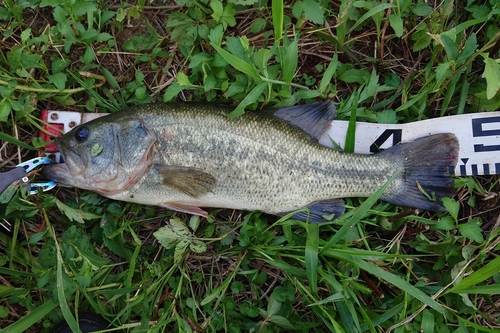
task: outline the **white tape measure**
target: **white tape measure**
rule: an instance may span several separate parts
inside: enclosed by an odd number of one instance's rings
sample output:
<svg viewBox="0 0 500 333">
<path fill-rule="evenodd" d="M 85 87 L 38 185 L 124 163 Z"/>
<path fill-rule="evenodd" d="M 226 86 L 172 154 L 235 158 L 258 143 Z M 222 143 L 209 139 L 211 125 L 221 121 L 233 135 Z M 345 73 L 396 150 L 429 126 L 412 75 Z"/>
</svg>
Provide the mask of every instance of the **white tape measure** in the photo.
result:
<svg viewBox="0 0 500 333">
<path fill-rule="evenodd" d="M 417 138 L 439 133 L 455 133 L 460 145 L 459 158 L 455 171 L 455 175 L 487 175 L 500 174 L 500 112 L 487 112 L 483 113 L 468 114 L 436 118 L 405 124 L 381 124 L 357 122 L 355 137 L 355 153 L 364 154 L 374 153 L 392 146 L 401 142 L 413 141 Z M 332 121 L 332 127 L 320 138 L 320 143 L 326 146 L 333 147 L 332 141 L 343 147 L 345 142 L 348 125 L 348 121 Z"/>
<path fill-rule="evenodd" d="M 439 133 L 454 133 L 458 139 L 460 144 L 459 161 L 455 170 L 455 175 L 487 175 L 500 174 L 500 112 L 486 112 L 437 118 L 405 124 L 384 124 L 356 122 L 355 153 L 364 154 L 374 153 L 392 146 L 401 142 L 413 141 L 417 138 Z M 65 111 L 50 111 L 44 110 L 42 114 L 45 121 L 54 126 L 65 133 L 77 125 L 107 114 L 101 113 L 84 113 Z M 344 146 L 348 125 L 348 121 L 332 121 L 332 127 L 320 138 L 320 143 L 326 146 L 333 147 L 332 141 L 342 147 Z"/>
</svg>

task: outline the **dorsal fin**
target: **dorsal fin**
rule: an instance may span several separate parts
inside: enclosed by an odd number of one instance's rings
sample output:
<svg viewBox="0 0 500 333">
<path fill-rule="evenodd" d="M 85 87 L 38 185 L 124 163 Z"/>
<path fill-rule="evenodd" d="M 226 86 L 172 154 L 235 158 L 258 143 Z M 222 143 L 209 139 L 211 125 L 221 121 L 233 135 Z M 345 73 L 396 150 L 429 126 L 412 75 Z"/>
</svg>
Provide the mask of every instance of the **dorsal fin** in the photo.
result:
<svg viewBox="0 0 500 333">
<path fill-rule="evenodd" d="M 282 119 L 300 128 L 309 134 L 317 140 L 329 129 L 336 115 L 336 109 L 334 104 L 331 100 L 309 104 L 292 106 L 271 110 L 266 110 L 269 114 Z"/>
</svg>

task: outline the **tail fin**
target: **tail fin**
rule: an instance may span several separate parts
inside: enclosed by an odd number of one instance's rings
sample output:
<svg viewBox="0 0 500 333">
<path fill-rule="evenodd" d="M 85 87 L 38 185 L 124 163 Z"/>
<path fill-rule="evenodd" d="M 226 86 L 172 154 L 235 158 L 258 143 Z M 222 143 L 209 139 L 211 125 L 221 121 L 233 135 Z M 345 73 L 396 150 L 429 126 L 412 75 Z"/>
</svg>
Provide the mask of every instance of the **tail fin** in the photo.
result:
<svg viewBox="0 0 500 333">
<path fill-rule="evenodd" d="M 445 211 L 441 198 L 454 196 L 453 180 L 450 176 L 454 173 L 454 169 L 457 163 L 458 157 L 459 144 L 457 139 L 454 134 L 448 133 L 443 133 L 420 138 L 412 142 L 395 146 L 381 153 L 396 163 L 403 163 L 403 169 L 397 179 L 399 179 L 394 189 L 383 195 L 381 199 L 395 204 L 428 210 L 439 211 Z M 435 197 L 436 201 L 431 201 L 423 192 Z"/>
</svg>

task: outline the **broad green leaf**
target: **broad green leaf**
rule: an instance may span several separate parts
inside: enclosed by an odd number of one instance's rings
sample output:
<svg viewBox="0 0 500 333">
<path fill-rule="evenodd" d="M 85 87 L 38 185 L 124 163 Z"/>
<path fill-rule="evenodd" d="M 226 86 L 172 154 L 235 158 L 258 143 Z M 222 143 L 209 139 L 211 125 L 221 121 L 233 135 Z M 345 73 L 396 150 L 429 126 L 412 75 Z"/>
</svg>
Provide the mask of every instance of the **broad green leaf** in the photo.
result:
<svg viewBox="0 0 500 333">
<path fill-rule="evenodd" d="M 212 8 L 213 12 L 212 16 L 218 23 L 221 19 L 223 14 L 223 4 L 218 0 L 213 0 L 211 1 L 210 2 L 210 7 Z"/>
<path fill-rule="evenodd" d="M 192 238 L 192 235 L 188 228 L 179 218 L 173 218 L 169 220 L 169 224 L 159 229 L 155 232 L 153 234 L 158 241 L 161 245 L 168 249 L 174 248 L 179 242 L 184 241 L 189 241 L 185 244 L 186 248 L 189 244 L 189 242 Z"/>
<path fill-rule="evenodd" d="M 414 14 L 424 17 L 432 13 L 433 9 L 428 5 L 424 2 L 418 2 L 418 3 L 412 6 L 411 9 Z"/>
<path fill-rule="evenodd" d="M 462 236 L 463 236 L 480 244 L 484 243 L 484 238 L 482 234 L 483 232 L 478 222 L 473 220 L 473 221 L 462 224 L 459 225 L 458 228 Z"/>
<path fill-rule="evenodd" d="M 478 46 L 477 43 L 477 38 L 475 33 L 472 33 L 467 39 L 464 45 L 457 58 L 457 62 L 460 64 L 464 62 L 473 55 L 476 51 Z"/>
<path fill-rule="evenodd" d="M 10 19 L 13 15 L 13 14 L 9 9 L 4 7 L 0 7 L 0 20 L 6 21 L 10 20 Z"/>
<path fill-rule="evenodd" d="M 388 18 L 391 26 L 395 32 L 395 34 L 397 37 L 401 37 L 402 36 L 404 32 L 403 21 L 401 17 L 397 15 L 393 14 L 390 14 Z"/>
<path fill-rule="evenodd" d="M 304 5 L 302 1 L 295 1 L 292 7 L 292 15 L 297 19 L 302 19 L 303 7 Z"/>
<path fill-rule="evenodd" d="M 177 81 L 178 82 L 180 86 L 193 86 L 189 79 L 189 78 L 186 74 L 182 72 L 178 72 L 176 77 Z"/>
<path fill-rule="evenodd" d="M 428 47 L 431 42 L 432 39 L 431 38 L 429 35 L 425 34 L 426 35 L 422 35 L 415 43 L 413 47 L 413 50 L 414 52 L 419 51 L 427 47 Z"/>
<path fill-rule="evenodd" d="M 97 11 L 97 8 L 93 2 L 87 1 L 75 1 L 71 6 L 71 11 L 73 15 L 78 16 L 82 16 L 88 14 L 89 12 L 93 12 Z M 133 8 L 135 7 L 130 7 Z"/>
<path fill-rule="evenodd" d="M 60 6 L 55 6 L 54 10 L 53 11 L 53 16 L 56 22 L 61 23 L 65 22 L 67 19 L 67 14 L 65 10 Z"/>
<path fill-rule="evenodd" d="M 458 55 L 458 48 L 455 41 L 446 34 L 442 33 L 440 36 L 449 60 L 456 60 Z"/>
<path fill-rule="evenodd" d="M 267 21 L 263 18 L 259 17 L 261 18 L 257 18 L 252 24 L 250 28 L 250 32 L 254 34 L 260 33 L 266 26 L 267 25 Z M 216 44 L 219 45 L 221 44 Z"/>
<path fill-rule="evenodd" d="M 75 221 L 79 223 L 84 223 L 84 220 L 95 219 L 99 218 L 102 216 L 88 212 L 78 209 L 72 208 L 68 206 L 62 202 L 60 200 L 56 199 L 56 205 L 61 212 L 71 221 Z"/>
<path fill-rule="evenodd" d="M 207 248 L 206 244 L 202 241 L 193 239 L 195 240 L 192 240 L 189 246 L 190 249 L 194 252 L 198 253 L 202 253 L 206 252 Z"/>
<path fill-rule="evenodd" d="M 272 322 L 278 326 L 279 326 L 287 330 L 289 330 L 294 331 L 296 328 L 296 326 L 292 324 L 289 320 L 284 317 L 277 315 L 272 315 L 267 318 L 270 322 Z"/>
<path fill-rule="evenodd" d="M 259 308 L 250 304 L 247 301 L 240 306 L 240 310 L 242 314 L 251 318 L 254 318 L 258 316 L 259 314 Z"/>
<path fill-rule="evenodd" d="M 439 219 L 439 220 L 436 225 L 436 228 L 440 230 L 452 230 L 456 228 L 456 225 L 453 218 L 450 216 L 444 216 L 443 218 Z"/>
<path fill-rule="evenodd" d="M 441 199 L 445 208 L 450 214 L 454 219 L 457 222 L 458 214 L 460 206 L 459 202 L 451 198 L 446 197 Z"/>
<path fill-rule="evenodd" d="M 361 69 L 348 69 L 338 75 L 338 79 L 347 83 L 355 83 L 364 84 L 368 82 L 370 78 L 370 74 L 367 70 Z"/>
<path fill-rule="evenodd" d="M 243 115 L 245 111 L 244 111 L 247 106 L 254 103 L 258 101 L 258 99 L 262 94 L 265 89 L 268 85 L 266 82 L 261 82 L 251 90 L 233 111 L 227 115 L 230 118 L 234 118 Z"/>
<path fill-rule="evenodd" d="M 303 6 L 302 8 L 304 13 L 304 17 L 307 19 L 311 22 L 320 25 L 322 25 L 324 21 L 324 11 L 320 5 L 318 1 L 310 0 L 304 0 L 303 2 Z"/>
<path fill-rule="evenodd" d="M 6 121 L 10 114 L 11 110 L 11 105 L 9 101 L 10 100 L 5 99 L 4 100 L 0 102 L 0 121 Z"/>
<path fill-rule="evenodd" d="M 365 101 L 373 98 L 373 97 L 378 91 L 380 87 L 379 82 L 379 76 L 376 71 L 373 67 L 372 72 L 366 85 L 362 90 L 359 96 L 359 97 L 358 103 L 361 103 Z"/>
<path fill-rule="evenodd" d="M 21 39 L 22 43 L 26 43 L 26 41 L 30 38 L 31 34 L 31 28 L 28 28 L 24 30 L 21 33 Z"/>
<path fill-rule="evenodd" d="M 500 89 L 500 66 L 496 60 L 489 58 L 488 54 L 483 54 L 484 59 L 485 67 L 482 77 L 486 79 L 487 85 L 487 99 L 492 99 Z"/>
<path fill-rule="evenodd" d="M 163 96 L 163 102 L 169 102 L 176 98 L 180 92 L 190 87 L 185 86 L 182 86 L 177 82 L 175 82 L 169 86 L 166 90 Z"/>
<path fill-rule="evenodd" d="M 210 43 L 223 58 L 232 66 L 243 73 L 253 78 L 258 80 L 260 79 L 259 74 L 256 68 L 251 64 L 233 55 L 227 51 L 216 45 L 212 43 Z"/>
<path fill-rule="evenodd" d="M 91 147 L 91 156 L 94 157 L 99 155 L 103 150 L 103 146 L 102 146 L 97 143 Z"/>
<path fill-rule="evenodd" d="M 397 122 L 398 121 L 396 112 L 393 110 L 384 110 L 376 114 L 378 123 L 385 124 L 396 124 Z"/>
<path fill-rule="evenodd" d="M 282 58 L 283 59 L 282 68 L 282 80 L 289 84 L 291 83 L 294 77 L 298 62 L 298 39 L 293 40 L 288 46 L 284 47 L 284 54 Z"/>
<path fill-rule="evenodd" d="M 189 226 L 194 233 L 198 228 L 201 222 L 201 220 L 200 216 L 196 215 L 192 215 L 189 221 Z"/>
<path fill-rule="evenodd" d="M 422 313 L 421 328 L 421 332 L 434 332 L 435 319 L 431 311 L 424 309 Z"/>
<path fill-rule="evenodd" d="M 105 77 L 108 83 L 115 89 L 119 90 L 120 88 L 120 87 L 115 77 L 113 76 L 109 70 L 104 67 L 101 67 L 101 70 Z"/>
<path fill-rule="evenodd" d="M 268 300 L 267 309 L 267 316 L 268 318 L 275 315 L 280 311 L 282 304 L 282 303 L 278 301 L 275 297 L 274 293 L 272 293 Z"/>
</svg>

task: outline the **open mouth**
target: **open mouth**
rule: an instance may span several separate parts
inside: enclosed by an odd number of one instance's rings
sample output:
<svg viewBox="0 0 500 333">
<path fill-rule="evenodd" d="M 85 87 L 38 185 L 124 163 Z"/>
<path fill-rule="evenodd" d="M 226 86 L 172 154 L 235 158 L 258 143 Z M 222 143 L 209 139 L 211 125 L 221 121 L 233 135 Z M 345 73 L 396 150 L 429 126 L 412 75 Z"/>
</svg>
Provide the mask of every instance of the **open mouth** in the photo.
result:
<svg viewBox="0 0 500 333">
<path fill-rule="evenodd" d="M 59 151 L 64 162 L 62 163 L 58 163 L 47 166 L 43 169 L 43 175 L 48 179 L 56 181 L 62 185 L 70 185 L 72 177 L 76 176 L 80 174 L 84 171 L 85 165 L 85 158 L 80 154 L 72 147 L 66 144 L 62 141 L 56 138 L 54 142 Z"/>
<path fill-rule="evenodd" d="M 58 163 L 56 164 L 52 164 L 44 167 L 42 171 L 42 173 L 46 179 L 55 181 L 62 184 L 65 184 L 67 179 L 71 176 L 68 167 L 66 163 Z"/>
</svg>

